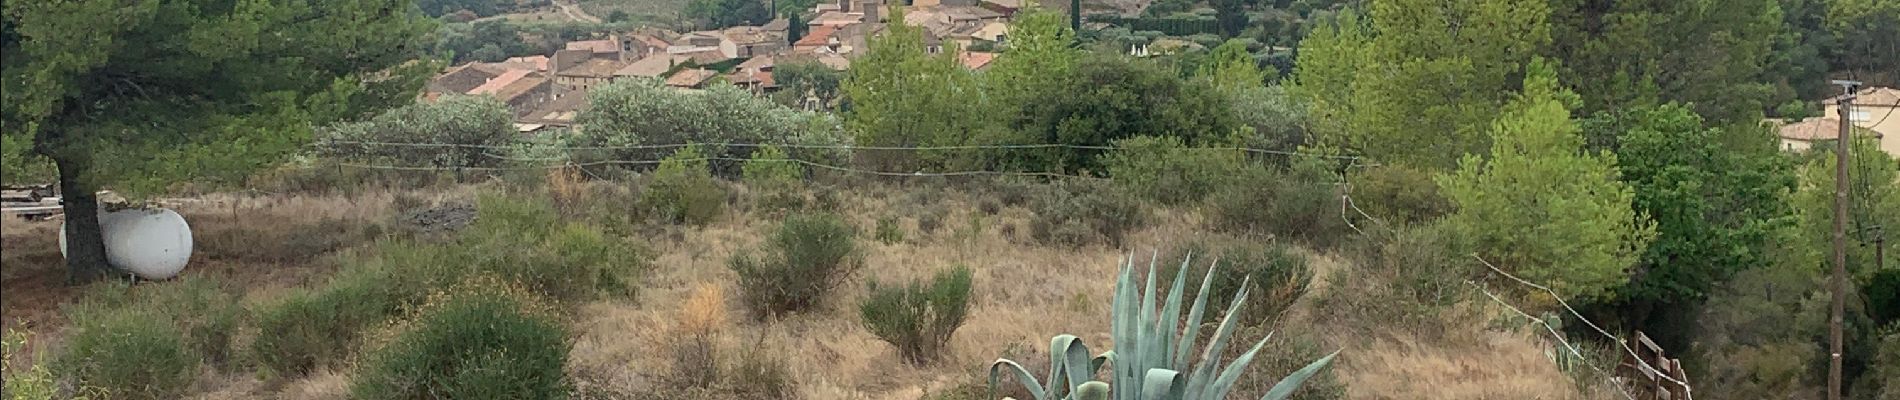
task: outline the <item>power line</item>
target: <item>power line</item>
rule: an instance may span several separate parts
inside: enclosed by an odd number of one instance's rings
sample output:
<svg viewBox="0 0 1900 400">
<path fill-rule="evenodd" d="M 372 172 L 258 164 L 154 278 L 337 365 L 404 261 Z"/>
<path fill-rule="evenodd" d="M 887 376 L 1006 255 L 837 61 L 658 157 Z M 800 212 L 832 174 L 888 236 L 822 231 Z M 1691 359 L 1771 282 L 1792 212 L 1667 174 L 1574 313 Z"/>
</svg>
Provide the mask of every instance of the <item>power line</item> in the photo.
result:
<svg viewBox="0 0 1900 400">
<path fill-rule="evenodd" d="M 1062 144 L 1055 143 L 1035 144 L 963 145 L 941 146 L 885 146 L 829 145 L 785 143 L 675 143 L 671 144 L 652 144 L 609 146 L 531 146 L 536 150 L 559 151 L 586 150 L 657 150 L 682 148 L 695 145 L 752 148 L 770 146 L 793 149 L 903 151 L 1013 150 L 1052 149 L 1118 151 L 1131 149 L 1117 146 Z M 507 150 L 521 148 L 515 145 L 468 144 L 427 142 L 391 142 L 331 140 L 312 143 L 313 148 L 335 145 L 433 148 L 459 148 L 493 150 Z M 1186 147 L 1166 149 L 1171 150 L 1215 151 L 1237 151 L 1245 153 L 1360 161 L 1359 156 L 1353 156 L 1229 146 L 1225 147 Z"/>
</svg>

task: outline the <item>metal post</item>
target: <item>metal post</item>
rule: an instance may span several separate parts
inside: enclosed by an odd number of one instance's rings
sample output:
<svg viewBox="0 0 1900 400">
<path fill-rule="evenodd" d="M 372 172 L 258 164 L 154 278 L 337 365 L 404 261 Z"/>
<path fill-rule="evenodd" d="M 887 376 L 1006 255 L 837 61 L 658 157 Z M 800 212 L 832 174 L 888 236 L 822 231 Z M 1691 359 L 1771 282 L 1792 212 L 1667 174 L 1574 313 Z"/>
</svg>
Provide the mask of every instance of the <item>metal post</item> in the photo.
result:
<svg viewBox="0 0 1900 400">
<path fill-rule="evenodd" d="M 1840 127 L 1836 145 L 1836 157 L 1833 242 L 1832 300 L 1830 322 L 1830 361 L 1827 399 L 1840 400 L 1842 392 L 1843 319 L 1846 287 L 1846 227 L 1849 188 L 1848 173 L 1850 141 L 1853 125 L 1851 108 L 1859 82 L 1837 80 L 1832 82 L 1843 87 L 1844 93 L 1837 101 Z"/>
</svg>

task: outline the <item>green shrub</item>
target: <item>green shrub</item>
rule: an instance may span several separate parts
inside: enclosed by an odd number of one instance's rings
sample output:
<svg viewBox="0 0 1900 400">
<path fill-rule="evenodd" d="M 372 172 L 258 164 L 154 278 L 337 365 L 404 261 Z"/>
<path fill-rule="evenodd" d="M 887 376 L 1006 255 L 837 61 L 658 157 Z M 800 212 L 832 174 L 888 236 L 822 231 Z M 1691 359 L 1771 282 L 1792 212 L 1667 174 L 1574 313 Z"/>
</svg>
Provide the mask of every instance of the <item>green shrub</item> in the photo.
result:
<svg viewBox="0 0 1900 400">
<path fill-rule="evenodd" d="M 344 259 L 345 268 L 325 286 L 309 292 L 295 293 L 256 311 L 256 322 L 261 332 L 282 332 L 275 335 L 261 335 L 250 344 L 249 355 L 275 373 L 291 375 L 303 374 L 342 361 L 355 349 L 362 330 L 388 320 L 404 308 L 422 303 L 426 294 L 461 282 L 474 275 L 491 275 L 515 282 L 541 296 L 563 301 L 587 300 L 602 295 L 632 297 L 636 279 L 646 260 L 647 252 L 641 247 L 611 237 L 587 225 L 563 222 L 549 203 L 486 194 L 480 198 L 477 220 L 457 238 L 441 242 L 387 240 L 376 244 L 370 254 Z"/>
<path fill-rule="evenodd" d="M 1255 243 L 1225 239 L 1202 239 L 1187 243 L 1165 258 L 1170 259 L 1193 259 L 1189 262 L 1190 276 L 1205 276 L 1210 265 L 1217 260 L 1220 264 L 1220 273 L 1214 275 L 1209 287 L 1209 305 L 1225 308 L 1244 284 L 1248 286 L 1253 298 L 1236 320 L 1244 326 L 1257 326 L 1268 322 L 1276 317 L 1305 293 L 1312 277 L 1312 272 L 1305 257 L 1287 245 L 1276 243 Z M 1197 295 L 1198 287 L 1187 285 L 1188 296 Z M 1179 265 L 1171 263 L 1168 274 Z"/>
<path fill-rule="evenodd" d="M 187 277 L 172 281 L 130 286 L 119 283 L 102 283 L 87 291 L 86 299 L 67 310 L 75 333 L 69 337 L 67 348 L 55 361 L 57 372 L 73 378 L 82 386 L 102 388 L 114 398 L 174 398 L 188 387 L 201 364 L 224 368 L 231 366 L 231 335 L 236 330 L 241 312 L 235 296 L 225 290 L 220 281 L 195 277 Z"/>
<path fill-rule="evenodd" d="M 360 399 L 565 399 L 571 386 L 564 371 L 570 345 L 562 325 L 535 308 L 525 295 L 485 285 L 463 285 L 448 293 L 438 293 L 435 300 L 423 307 L 415 319 L 387 343 L 368 353 L 353 375 L 351 385 L 352 398 Z"/>
<path fill-rule="evenodd" d="M 805 205 L 804 192 L 804 178 L 805 173 L 803 165 L 790 161 L 782 161 L 791 159 L 784 150 L 774 145 L 766 145 L 753 152 L 750 159 L 744 165 L 742 173 L 744 181 L 748 188 L 756 192 L 757 207 L 762 210 L 777 212 L 799 209 Z"/>
<path fill-rule="evenodd" d="M 1224 186 L 1209 197 L 1208 218 L 1216 228 L 1227 232 L 1246 235 L 1271 234 L 1294 238 L 1314 246 L 1332 246 L 1347 230 L 1336 185 L 1337 177 L 1322 160 L 1295 161 L 1285 174 L 1255 167 L 1242 172 L 1234 184 Z"/>
<path fill-rule="evenodd" d="M 1104 242 L 1112 246 L 1121 246 L 1126 232 L 1139 226 L 1146 221 L 1146 211 L 1136 199 L 1100 181 L 1077 180 L 1055 183 L 1052 188 L 1037 195 L 1035 201 L 1036 214 L 1030 222 L 1031 235 L 1040 242 L 1070 246 L 1081 246 Z"/>
<path fill-rule="evenodd" d="M 924 208 L 917 215 L 917 225 L 919 233 L 923 235 L 930 235 L 943 226 L 943 221 L 946 217 L 948 212 L 944 208 L 932 206 L 923 206 Z"/>
<path fill-rule="evenodd" d="M 253 317 L 259 334 L 247 348 L 251 359 L 272 373 L 288 377 L 301 376 L 325 367 L 337 366 L 356 349 L 360 331 L 384 321 L 397 312 L 403 301 L 397 294 L 387 293 L 393 285 L 374 285 L 371 278 L 342 281 L 319 292 L 297 291 L 256 309 Z"/>
<path fill-rule="evenodd" d="M 875 335 L 896 347 L 903 358 L 912 363 L 922 364 L 935 359 L 942 353 L 952 335 L 963 323 L 968 313 L 972 281 L 970 269 L 962 265 L 939 273 L 928 282 L 912 282 L 907 285 L 881 286 L 874 282 L 870 285 L 869 296 L 860 307 L 860 315 L 865 326 Z"/>
<path fill-rule="evenodd" d="M 761 250 L 734 255 L 729 261 L 729 267 L 737 273 L 743 299 L 758 318 L 805 310 L 815 305 L 862 266 L 851 227 L 835 214 L 793 214 L 783 222 Z"/>
<path fill-rule="evenodd" d="M 0 379 L 4 379 L 4 385 L 0 387 L 0 398 L 8 400 L 49 400 L 58 399 L 83 400 L 102 397 L 102 391 L 97 388 L 82 386 L 73 389 L 71 394 L 62 394 L 62 385 L 52 370 L 39 359 L 16 361 L 15 359 L 27 345 L 30 333 L 10 330 L 5 331 L 4 341 L 0 341 Z"/>
<path fill-rule="evenodd" d="M 1205 195 L 1230 184 L 1231 180 L 1246 163 L 1242 153 L 1236 150 L 1189 148 L 1178 137 L 1161 137 L 1143 136 L 1114 142 L 1121 149 L 1104 156 L 1102 162 L 1115 183 L 1129 192 L 1161 204 L 1178 205 L 1200 201 Z"/>
<path fill-rule="evenodd" d="M 1422 170 L 1399 165 L 1389 165 L 1358 170 L 1352 180 L 1352 195 L 1355 204 L 1369 214 L 1391 224 L 1414 224 L 1430 221 L 1449 213 L 1452 208 L 1450 202 L 1438 192 L 1438 185 L 1434 182 L 1431 174 Z"/>
<path fill-rule="evenodd" d="M 904 232 L 895 217 L 886 216 L 879 218 L 876 224 L 874 236 L 879 241 L 886 244 L 895 244 L 903 242 L 905 238 Z"/>
<path fill-rule="evenodd" d="M 724 210 L 726 194 L 712 176 L 704 154 L 697 144 L 682 148 L 662 161 L 660 166 L 653 173 L 642 195 L 641 204 L 653 217 L 668 223 L 681 223 L 702 225 L 719 216 Z"/>
<path fill-rule="evenodd" d="M 101 388 L 114 399 L 170 399 L 181 398 L 197 374 L 201 359 L 193 353 L 184 331 L 173 325 L 167 315 L 130 308 L 112 308 L 75 312 L 71 317 L 71 333 L 55 369 L 81 386 Z"/>
</svg>

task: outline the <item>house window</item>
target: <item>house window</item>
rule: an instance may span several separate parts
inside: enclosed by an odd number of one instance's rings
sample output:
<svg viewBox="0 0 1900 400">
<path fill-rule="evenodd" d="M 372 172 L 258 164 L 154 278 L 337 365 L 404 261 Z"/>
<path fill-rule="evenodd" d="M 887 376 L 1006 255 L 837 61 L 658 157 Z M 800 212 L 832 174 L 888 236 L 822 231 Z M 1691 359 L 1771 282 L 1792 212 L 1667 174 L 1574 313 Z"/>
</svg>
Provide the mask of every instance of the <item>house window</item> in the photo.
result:
<svg viewBox="0 0 1900 400">
<path fill-rule="evenodd" d="M 1871 112 L 1863 110 L 1853 110 L 1850 115 L 1850 119 L 1857 122 L 1870 121 L 1871 119 Z"/>
</svg>

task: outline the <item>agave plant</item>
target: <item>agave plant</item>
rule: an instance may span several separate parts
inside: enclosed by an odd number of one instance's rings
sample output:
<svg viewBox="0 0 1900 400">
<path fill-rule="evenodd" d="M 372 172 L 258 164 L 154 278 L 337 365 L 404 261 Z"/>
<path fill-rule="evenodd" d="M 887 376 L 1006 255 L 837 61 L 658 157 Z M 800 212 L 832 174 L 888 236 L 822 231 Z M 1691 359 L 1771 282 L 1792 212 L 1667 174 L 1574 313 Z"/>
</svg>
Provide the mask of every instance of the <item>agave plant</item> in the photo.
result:
<svg viewBox="0 0 1900 400">
<path fill-rule="evenodd" d="M 1136 267 L 1132 257 L 1125 257 L 1112 305 L 1112 338 L 1114 349 L 1092 357 L 1088 348 L 1078 337 L 1064 334 L 1052 338 L 1050 348 L 1050 371 L 1040 381 L 1018 362 L 1002 358 L 993 363 L 989 375 L 991 400 L 1004 373 L 1013 374 L 1035 400 L 1149 400 L 1223 400 L 1246 367 L 1271 336 L 1264 338 L 1245 353 L 1223 366 L 1220 358 L 1233 331 L 1235 318 L 1244 303 L 1249 285 L 1243 283 L 1207 346 L 1202 349 L 1196 362 L 1193 354 L 1217 262 L 1210 266 L 1182 327 L 1180 315 L 1189 261 L 1184 259 L 1164 302 L 1156 303 L 1155 261 L 1151 258 L 1145 285 L 1138 289 L 1134 284 Z M 1334 352 L 1283 378 L 1263 396 L 1261 400 L 1284 400 L 1308 379 L 1329 365 L 1339 352 Z M 1110 366 L 1112 389 L 1108 383 L 1096 380 L 1096 373 L 1105 365 Z"/>
</svg>

